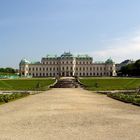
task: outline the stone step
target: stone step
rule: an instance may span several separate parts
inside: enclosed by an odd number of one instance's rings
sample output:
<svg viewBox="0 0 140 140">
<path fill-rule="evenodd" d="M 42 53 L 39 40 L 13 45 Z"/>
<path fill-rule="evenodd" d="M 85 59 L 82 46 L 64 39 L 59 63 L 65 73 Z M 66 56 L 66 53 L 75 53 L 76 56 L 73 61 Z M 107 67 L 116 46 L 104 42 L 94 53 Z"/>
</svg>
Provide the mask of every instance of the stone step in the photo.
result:
<svg viewBox="0 0 140 140">
<path fill-rule="evenodd" d="M 78 84 L 78 81 L 77 83 L 75 79 L 62 79 L 64 80 L 61 79 L 59 80 L 58 81 L 52 88 L 77 88 L 81 86 Z"/>
</svg>

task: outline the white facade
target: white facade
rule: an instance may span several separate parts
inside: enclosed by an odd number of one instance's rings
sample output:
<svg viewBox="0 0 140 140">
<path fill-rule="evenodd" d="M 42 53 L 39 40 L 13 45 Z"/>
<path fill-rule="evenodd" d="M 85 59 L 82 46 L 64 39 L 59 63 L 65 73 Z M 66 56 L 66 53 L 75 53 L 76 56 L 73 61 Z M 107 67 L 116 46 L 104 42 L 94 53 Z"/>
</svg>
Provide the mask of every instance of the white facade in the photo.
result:
<svg viewBox="0 0 140 140">
<path fill-rule="evenodd" d="M 21 77 L 22 76 L 43 77 L 48 77 L 65 76 L 116 76 L 115 65 L 115 63 L 110 59 L 109 59 L 104 63 L 93 63 L 93 59 L 87 55 L 79 55 L 75 57 L 70 53 L 65 53 L 60 56 L 61 57 L 47 55 L 47 56 L 42 58 L 41 62 L 39 62 L 33 63 L 26 60 L 21 60 L 19 67 Z"/>
</svg>

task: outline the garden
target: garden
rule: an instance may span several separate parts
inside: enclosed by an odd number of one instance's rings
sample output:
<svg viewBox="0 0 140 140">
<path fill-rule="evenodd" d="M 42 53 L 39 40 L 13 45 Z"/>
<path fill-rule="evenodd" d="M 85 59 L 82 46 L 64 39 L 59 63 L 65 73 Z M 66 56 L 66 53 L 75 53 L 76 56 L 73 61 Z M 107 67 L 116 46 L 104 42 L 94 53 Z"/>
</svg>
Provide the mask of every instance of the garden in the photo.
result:
<svg viewBox="0 0 140 140">
<path fill-rule="evenodd" d="M 107 96 L 112 98 L 115 99 L 128 103 L 133 103 L 131 104 L 139 105 L 140 107 L 140 94 L 136 93 L 108 93 Z"/>
<path fill-rule="evenodd" d="M 3 103 L 9 103 L 7 102 L 11 101 L 21 98 L 28 96 L 30 93 L 28 92 L 21 92 L 23 93 L 18 93 L 4 94 L 0 94 L 0 104 Z"/>
</svg>

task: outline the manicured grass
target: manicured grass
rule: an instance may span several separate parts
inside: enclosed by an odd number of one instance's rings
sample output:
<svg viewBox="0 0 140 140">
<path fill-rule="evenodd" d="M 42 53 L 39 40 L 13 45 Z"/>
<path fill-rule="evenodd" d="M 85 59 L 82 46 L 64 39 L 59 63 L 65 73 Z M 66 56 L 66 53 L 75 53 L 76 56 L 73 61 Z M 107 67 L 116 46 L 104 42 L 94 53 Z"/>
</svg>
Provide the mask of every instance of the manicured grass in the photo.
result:
<svg viewBox="0 0 140 140">
<path fill-rule="evenodd" d="M 140 78 L 81 78 L 80 81 L 81 82 L 86 86 L 86 89 L 98 91 L 101 90 L 122 90 L 135 89 L 139 87 L 140 87 Z"/>
<path fill-rule="evenodd" d="M 47 79 L 43 78 L 45 79 L 38 78 L 34 78 L 36 79 L 22 79 L 8 80 L 10 79 L 6 80 L 0 80 L 0 90 L 46 90 L 49 85 L 54 83 L 55 81 L 56 80 L 49 78 Z"/>
<path fill-rule="evenodd" d="M 17 76 L 16 74 L 12 73 L 8 73 L 0 72 L 0 75 L 3 75 L 14 76 L 12 75 Z"/>
</svg>

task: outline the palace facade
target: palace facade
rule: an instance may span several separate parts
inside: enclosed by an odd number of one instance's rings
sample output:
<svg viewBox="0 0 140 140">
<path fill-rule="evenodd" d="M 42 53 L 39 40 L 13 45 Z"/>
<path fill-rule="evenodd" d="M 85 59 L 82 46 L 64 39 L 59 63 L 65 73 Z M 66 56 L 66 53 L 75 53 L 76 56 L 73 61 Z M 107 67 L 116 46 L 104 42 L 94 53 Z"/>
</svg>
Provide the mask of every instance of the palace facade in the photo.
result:
<svg viewBox="0 0 140 140">
<path fill-rule="evenodd" d="M 51 56 L 53 55 L 47 55 L 47 56 L 42 58 L 41 62 L 31 62 L 25 59 L 22 59 L 19 65 L 19 71 L 21 76 L 43 77 L 47 77 L 66 76 L 82 76 L 80 77 L 89 76 L 116 76 L 116 72 L 115 63 L 110 59 L 107 60 L 107 61 L 100 63 L 93 62 L 93 58 L 87 55 L 79 55 L 75 56 L 73 55 L 69 52 L 65 52 L 60 56 L 55 56 L 57 55 Z"/>
</svg>

